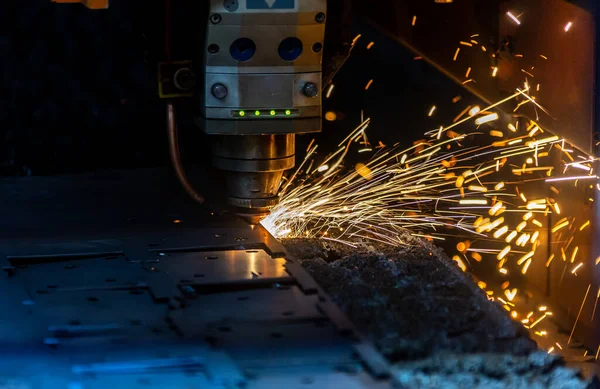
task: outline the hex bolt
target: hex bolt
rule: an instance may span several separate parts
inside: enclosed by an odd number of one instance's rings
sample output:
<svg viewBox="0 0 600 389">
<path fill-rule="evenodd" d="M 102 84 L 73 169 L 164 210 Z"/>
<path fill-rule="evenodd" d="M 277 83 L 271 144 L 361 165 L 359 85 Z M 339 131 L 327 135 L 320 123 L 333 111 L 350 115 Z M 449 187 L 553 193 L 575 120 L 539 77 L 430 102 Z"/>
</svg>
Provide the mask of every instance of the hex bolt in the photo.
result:
<svg viewBox="0 0 600 389">
<path fill-rule="evenodd" d="M 222 18 L 220 14 L 215 14 L 217 13 L 210 15 L 210 19 L 211 23 L 215 24 L 219 24 L 222 20 Z"/>
<path fill-rule="evenodd" d="M 325 20 L 325 14 L 321 12 L 318 12 L 315 17 L 315 21 L 318 23 L 323 23 Z"/>
<path fill-rule="evenodd" d="M 228 94 L 228 90 L 226 86 L 221 83 L 217 83 L 212 86 L 211 91 L 212 95 L 216 98 L 221 100 L 225 98 Z"/>
<path fill-rule="evenodd" d="M 311 82 L 307 82 L 304 86 L 302 90 L 303 94 L 307 97 L 312 98 L 316 97 L 319 93 L 319 89 L 317 85 L 316 84 Z"/>
</svg>

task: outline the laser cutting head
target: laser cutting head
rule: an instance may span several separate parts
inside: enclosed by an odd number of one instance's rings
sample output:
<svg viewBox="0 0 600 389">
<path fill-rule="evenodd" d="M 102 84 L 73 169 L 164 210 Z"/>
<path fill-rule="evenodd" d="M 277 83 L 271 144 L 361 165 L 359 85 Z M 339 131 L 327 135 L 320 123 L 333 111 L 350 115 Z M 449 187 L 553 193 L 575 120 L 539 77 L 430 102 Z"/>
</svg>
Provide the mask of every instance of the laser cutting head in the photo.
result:
<svg viewBox="0 0 600 389">
<path fill-rule="evenodd" d="M 229 202 L 242 217 L 254 223 L 265 216 L 278 201 L 277 193 L 285 170 L 293 168 L 295 164 L 295 134 L 321 132 L 322 55 L 325 32 L 326 0 L 211 0 L 203 53 L 203 74 L 204 88 L 199 91 L 202 118 L 197 122 L 206 133 L 213 136 L 213 165 L 225 172 Z"/>
</svg>

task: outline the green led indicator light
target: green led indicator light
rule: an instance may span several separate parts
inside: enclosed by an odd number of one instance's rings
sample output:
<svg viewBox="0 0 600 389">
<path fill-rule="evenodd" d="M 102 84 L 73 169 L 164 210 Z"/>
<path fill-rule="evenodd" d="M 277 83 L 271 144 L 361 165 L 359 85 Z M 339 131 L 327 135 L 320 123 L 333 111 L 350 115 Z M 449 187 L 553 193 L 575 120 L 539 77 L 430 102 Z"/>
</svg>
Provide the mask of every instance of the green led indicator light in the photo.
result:
<svg viewBox="0 0 600 389">
<path fill-rule="evenodd" d="M 246 115 L 245 111 L 241 110 L 243 111 L 239 111 L 239 115 L 240 117 L 244 117 Z"/>
<path fill-rule="evenodd" d="M 276 111 L 275 110 L 271 110 L 270 113 L 271 116 L 275 116 L 276 115 Z"/>
<path fill-rule="evenodd" d="M 261 112 L 257 110 L 257 112 L 256 110 L 254 114 L 256 115 L 254 116 L 260 116 L 261 114 Z"/>
<path fill-rule="evenodd" d="M 285 112 L 286 116 L 290 116 L 291 115 L 291 111 L 290 110 L 286 110 Z"/>
</svg>

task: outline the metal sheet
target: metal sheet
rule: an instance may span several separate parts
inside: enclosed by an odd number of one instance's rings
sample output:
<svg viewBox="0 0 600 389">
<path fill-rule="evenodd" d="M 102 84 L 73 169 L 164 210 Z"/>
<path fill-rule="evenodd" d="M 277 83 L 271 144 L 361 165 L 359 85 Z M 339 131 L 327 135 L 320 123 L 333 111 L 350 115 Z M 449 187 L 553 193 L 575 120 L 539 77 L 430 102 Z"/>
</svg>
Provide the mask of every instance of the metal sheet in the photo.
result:
<svg viewBox="0 0 600 389">
<path fill-rule="evenodd" d="M 170 315 L 186 335 L 193 336 L 193 332 L 201 328 L 198 324 L 204 324 L 216 326 L 238 323 L 237 325 L 244 326 L 246 322 L 276 322 L 285 320 L 290 321 L 325 318 L 317 309 L 318 296 L 305 296 L 295 285 L 288 288 L 269 288 L 252 290 L 253 284 L 246 284 L 250 290 L 232 291 L 227 291 L 227 284 L 222 287 L 223 293 L 214 293 L 202 294 L 203 289 L 200 285 L 197 289 L 199 294 L 187 305 L 185 310 L 177 311 Z M 198 315 L 198 319 L 194 321 L 194 325 L 190 328 L 181 318 L 181 314 L 185 315 L 185 321 L 190 315 Z M 185 329 L 190 329 L 191 333 Z"/>
<path fill-rule="evenodd" d="M 5 181 L 0 201 L 8 205 L 0 225 L 0 246 L 5 274 L 0 280 L 0 310 L 11 313 L 0 318 L 0 340 L 2 344 L 0 375 L 5 382 L 26 387 L 52 388 L 161 387 L 218 388 L 240 385 L 263 388 L 274 382 L 286 387 L 312 382 L 345 387 L 390 387 L 390 380 L 378 380 L 361 366 L 374 357 L 368 354 L 357 360 L 352 348 L 367 343 L 342 314 L 334 319 L 352 333 L 350 337 L 340 333 L 327 311 L 318 310 L 318 302 L 330 299 L 314 285 L 309 292 L 298 283 L 315 285 L 304 273 L 300 280 L 285 271 L 285 249 L 259 225 L 253 228 L 220 211 L 217 200 L 207 210 L 188 200 L 168 173 L 153 171 L 103 173 L 99 176 L 80 176 Z M 200 174 L 200 183 L 210 179 Z M 184 361 L 198 361 L 192 367 Z"/>
<path fill-rule="evenodd" d="M 275 278 L 287 276 L 285 269 L 286 260 L 282 258 L 273 258 L 263 250 L 223 251 L 211 251 L 176 253 L 167 252 L 156 253 L 156 260 L 150 260 L 144 264 L 144 268 L 163 275 L 163 279 L 167 278 L 174 283 L 190 284 L 217 283 L 252 279 L 261 277 L 266 278 Z"/>
<path fill-rule="evenodd" d="M 74 260 L 67 258 L 60 261 L 56 257 L 52 258 L 53 262 L 43 263 L 49 257 L 38 257 L 37 263 L 21 264 L 24 262 L 23 257 L 13 257 L 9 260 L 15 268 L 14 277 L 24 282 L 28 288 L 28 292 L 42 294 L 57 290 L 88 289 L 115 289 L 136 286 L 143 282 L 142 268 L 139 263 L 131 263 L 123 256 L 112 255 L 101 258 L 86 258 Z"/>
</svg>

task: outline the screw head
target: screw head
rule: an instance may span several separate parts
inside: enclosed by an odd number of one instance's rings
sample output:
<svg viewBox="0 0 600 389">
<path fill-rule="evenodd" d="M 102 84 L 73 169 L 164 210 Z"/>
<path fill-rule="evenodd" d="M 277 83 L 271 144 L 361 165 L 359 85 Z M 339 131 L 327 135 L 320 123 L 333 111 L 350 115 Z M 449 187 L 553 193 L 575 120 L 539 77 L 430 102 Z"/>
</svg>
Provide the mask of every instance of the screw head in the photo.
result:
<svg viewBox="0 0 600 389">
<path fill-rule="evenodd" d="M 318 13 L 317 13 L 315 17 L 315 21 L 318 23 L 322 23 L 324 22 L 326 17 L 324 13 L 320 12 Z"/>
<path fill-rule="evenodd" d="M 187 68 L 178 69 L 174 75 L 174 83 L 175 87 L 181 91 L 189 91 L 195 87 L 196 83 L 196 77 L 194 73 L 191 69 Z"/>
<path fill-rule="evenodd" d="M 217 13 L 210 15 L 210 19 L 211 23 L 215 24 L 219 24 L 222 20 L 222 18 L 220 14 L 215 14 Z"/>
<path fill-rule="evenodd" d="M 307 97 L 312 98 L 316 97 L 319 93 L 319 89 L 317 85 L 316 84 L 311 82 L 307 82 L 304 86 L 302 90 L 303 94 Z"/>
<path fill-rule="evenodd" d="M 211 88 L 211 92 L 214 97 L 221 100 L 225 98 L 228 94 L 228 90 L 226 86 L 221 83 L 215 83 Z"/>
<path fill-rule="evenodd" d="M 208 52 L 212 54 L 218 53 L 220 49 L 218 45 L 216 44 L 210 44 L 208 47 Z"/>
<path fill-rule="evenodd" d="M 224 0 L 223 4 L 225 9 L 229 12 L 236 12 L 239 7 L 239 5 L 238 0 Z"/>
<path fill-rule="evenodd" d="M 319 42 L 315 43 L 314 43 L 312 47 L 313 52 L 317 53 L 321 51 L 323 47 L 323 45 Z"/>
</svg>

